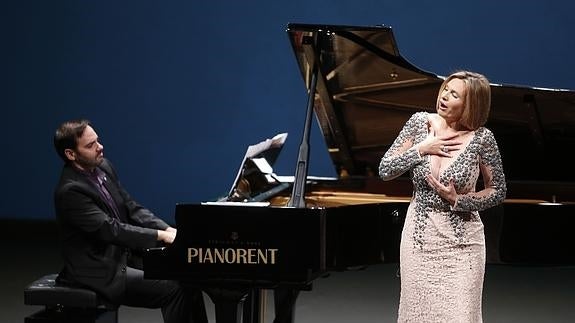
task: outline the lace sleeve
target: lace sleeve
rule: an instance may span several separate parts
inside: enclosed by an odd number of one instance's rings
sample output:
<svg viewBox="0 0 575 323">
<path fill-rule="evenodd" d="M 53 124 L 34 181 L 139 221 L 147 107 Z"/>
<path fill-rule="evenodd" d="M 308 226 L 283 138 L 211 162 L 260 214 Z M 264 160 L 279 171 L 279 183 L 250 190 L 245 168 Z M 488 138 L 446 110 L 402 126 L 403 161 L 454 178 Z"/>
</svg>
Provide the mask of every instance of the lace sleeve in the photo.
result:
<svg viewBox="0 0 575 323">
<path fill-rule="evenodd" d="M 495 139 L 491 131 L 484 128 L 484 135 L 482 139 L 482 145 L 480 151 L 480 168 L 483 179 L 484 188 L 477 192 L 471 192 L 467 194 L 458 196 L 453 207 L 453 211 L 479 211 L 484 210 L 502 203 L 506 195 L 506 182 L 499 150 Z"/>
<path fill-rule="evenodd" d="M 412 115 L 396 138 L 391 146 L 384 155 L 381 160 L 379 166 L 379 176 L 384 180 L 390 180 L 395 178 L 409 170 L 422 161 L 422 158 L 415 146 L 415 137 L 421 127 L 426 125 L 427 115 L 425 112 L 419 112 Z"/>
</svg>

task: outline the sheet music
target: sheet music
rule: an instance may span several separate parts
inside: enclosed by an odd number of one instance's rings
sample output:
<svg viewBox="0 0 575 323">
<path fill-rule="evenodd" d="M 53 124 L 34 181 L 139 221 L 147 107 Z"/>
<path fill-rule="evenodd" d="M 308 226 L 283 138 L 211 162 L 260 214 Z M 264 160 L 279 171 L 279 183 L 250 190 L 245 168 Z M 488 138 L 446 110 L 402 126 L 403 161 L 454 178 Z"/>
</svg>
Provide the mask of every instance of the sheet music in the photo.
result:
<svg viewBox="0 0 575 323">
<path fill-rule="evenodd" d="M 285 143 L 288 133 L 281 133 L 276 135 L 270 139 L 269 138 L 257 144 L 249 146 L 246 153 L 245 158 L 250 158 L 255 156 L 262 152 L 267 150 L 273 147 L 281 147 Z"/>
<path fill-rule="evenodd" d="M 242 161 L 238 171 L 230 189 L 228 193 L 228 197 L 233 195 L 234 190 L 235 186 L 240 178 L 242 174 L 243 169 L 246 159 L 251 158 L 269 150 L 273 148 L 281 148 L 287 139 L 288 133 L 280 133 L 271 138 L 269 138 L 256 144 L 248 146 L 248 148 Z M 268 167 L 271 168 L 271 165 Z"/>
</svg>

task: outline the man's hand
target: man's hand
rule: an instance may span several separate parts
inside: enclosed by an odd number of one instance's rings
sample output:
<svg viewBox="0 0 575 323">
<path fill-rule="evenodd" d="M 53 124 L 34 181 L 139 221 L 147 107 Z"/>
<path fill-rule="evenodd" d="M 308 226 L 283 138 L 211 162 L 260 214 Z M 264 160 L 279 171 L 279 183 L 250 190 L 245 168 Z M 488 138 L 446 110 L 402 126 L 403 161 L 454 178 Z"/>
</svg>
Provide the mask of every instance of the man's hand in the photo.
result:
<svg viewBox="0 0 575 323">
<path fill-rule="evenodd" d="M 157 233 L 157 237 L 158 241 L 161 241 L 166 243 L 169 244 L 173 243 L 177 233 L 176 229 L 172 228 L 169 228 L 165 230 L 158 230 Z"/>
</svg>

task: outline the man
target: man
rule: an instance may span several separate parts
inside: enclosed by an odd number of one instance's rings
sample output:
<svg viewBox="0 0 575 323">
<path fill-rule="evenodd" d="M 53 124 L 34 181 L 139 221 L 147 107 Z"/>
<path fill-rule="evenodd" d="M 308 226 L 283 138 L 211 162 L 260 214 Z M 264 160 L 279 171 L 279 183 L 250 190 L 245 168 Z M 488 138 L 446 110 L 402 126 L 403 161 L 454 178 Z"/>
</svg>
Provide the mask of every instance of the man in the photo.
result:
<svg viewBox="0 0 575 323">
<path fill-rule="evenodd" d="M 150 308 L 161 308 L 164 321 L 168 323 L 208 322 L 202 293 L 198 290 L 184 290 L 177 282 L 164 280 L 149 280 L 143 278 L 143 272 L 133 260 L 136 253 L 146 248 L 172 243 L 176 237 L 177 231 L 131 198 L 121 185 L 111 163 L 103 156 L 103 147 L 98 139 L 98 135 L 87 120 L 66 121 L 57 129 L 54 138 L 55 149 L 65 163 L 55 193 L 55 203 L 56 215 L 61 234 L 64 265 L 57 282 L 87 287 L 97 292 L 113 305 L 123 305 Z"/>
</svg>

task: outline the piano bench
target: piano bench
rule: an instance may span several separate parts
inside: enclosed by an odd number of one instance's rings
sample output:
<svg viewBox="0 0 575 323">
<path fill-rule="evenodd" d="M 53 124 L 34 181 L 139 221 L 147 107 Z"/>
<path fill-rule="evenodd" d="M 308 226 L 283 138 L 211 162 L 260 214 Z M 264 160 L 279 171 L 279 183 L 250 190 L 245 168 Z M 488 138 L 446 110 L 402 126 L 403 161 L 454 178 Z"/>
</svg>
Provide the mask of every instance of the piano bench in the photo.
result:
<svg viewBox="0 0 575 323">
<path fill-rule="evenodd" d="M 118 319 L 118 312 L 117 307 L 113 307 L 106 305 L 94 291 L 86 289 L 56 284 L 57 274 L 49 274 L 38 279 L 27 286 L 24 291 L 24 301 L 25 305 L 40 305 L 45 307 L 43 309 L 25 318 L 24 323 L 117 323 Z"/>
</svg>

